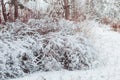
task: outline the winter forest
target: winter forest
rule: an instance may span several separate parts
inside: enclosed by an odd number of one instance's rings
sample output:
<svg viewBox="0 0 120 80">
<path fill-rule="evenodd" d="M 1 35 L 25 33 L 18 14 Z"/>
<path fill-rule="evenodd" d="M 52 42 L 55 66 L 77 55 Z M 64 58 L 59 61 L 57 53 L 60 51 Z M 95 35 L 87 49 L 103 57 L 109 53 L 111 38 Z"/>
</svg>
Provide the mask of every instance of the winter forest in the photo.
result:
<svg viewBox="0 0 120 80">
<path fill-rule="evenodd" d="M 120 40 L 120 0 L 0 0 L 0 80 L 120 80 Z"/>
</svg>

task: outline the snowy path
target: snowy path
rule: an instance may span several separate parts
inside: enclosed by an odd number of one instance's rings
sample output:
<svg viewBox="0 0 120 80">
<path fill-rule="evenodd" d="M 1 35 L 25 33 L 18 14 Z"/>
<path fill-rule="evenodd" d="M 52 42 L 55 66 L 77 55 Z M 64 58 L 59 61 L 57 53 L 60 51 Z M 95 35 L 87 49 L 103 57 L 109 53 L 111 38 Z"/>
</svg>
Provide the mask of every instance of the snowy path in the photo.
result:
<svg viewBox="0 0 120 80">
<path fill-rule="evenodd" d="M 119 53 L 120 47 L 120 34 L 116 32 L 108 30 L 104 28 L 97 27 L 93 27 L 90 32 L 90 36 L 91 36 L 90 38 L 93 42 L 95 46 L 98 50 L 100 54 L 102 60 L 104 60 L 104 63 L 108 63 L 107 64 L 103 66 L 96 69 L 93 69 L 85 71 L 62 71 L 48 72 L 44 73 L 46 72 L 40 72 L 33 74 L 32 74 L 29 76 L 27 76 L 23 78 L 15 79 L 16 80 L 120 80 L 120 52 Z"/>
<path fill-rule="evenodd" d="M 120 33 L 109 30 L 111 29 L 100 28 L 98 27 L 92 30 L 93 34 L 91 34 L 95 36 L 92 37 L 94 42 L 93 42 L 96 47 L 98 50 L 100 54 L 100 56 L 101 56 L 106 59 L 107 59 L 109 60 L 105 60 L 108 66 L 111 66 L 120 65 L 120 50 L 119 52 L 120 48 Z"/>
</svg>

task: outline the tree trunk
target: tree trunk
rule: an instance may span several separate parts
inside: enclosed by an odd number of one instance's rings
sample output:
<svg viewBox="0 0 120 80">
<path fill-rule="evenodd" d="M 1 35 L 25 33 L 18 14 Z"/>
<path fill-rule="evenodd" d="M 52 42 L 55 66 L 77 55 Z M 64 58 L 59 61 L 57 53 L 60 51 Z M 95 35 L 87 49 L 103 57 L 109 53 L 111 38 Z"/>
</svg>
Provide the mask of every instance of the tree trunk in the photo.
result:
<svg viewBox="0 0 120 80">
<path fill-rule="evenodd" d="M 69 4 L 68 6 L 69 1 L 68 0 L 64 0 L 64 5 L 65 15 L 65 19 L 67 19 L 68 21 L 70 13 L 69 8 Z"/>
<path fill-rule="evenodd" d="M 18 4 L 17 0 L 14 0 L 14 19 L 16 20 L 18 17 Z"/>
<path fill-rule="evenodd" d="M 9 5 L 9 9 L 8 16 L 7 14 L 8 20 L 9 22 L 13 22 L 14 20 L 14 16 L 13 18 L 14 13 L 13 15 L 12 5 L 10 3 Z"/>
<path fill-rule="evenodd" d="M 0 12 L 0 25 L 2 23 L 1 14 L 1 9 Z"/>
<path fill-rule="evenodd" d="M 76 21 L 78 17 L 77 15 L 79 15 L 77 13 L 76 2 L 75 0 L 72 0 L 72 4 L 73 8 L 72 10 L 73 12 L 72 17 L 73 21 Z"/>
<path fill-rule="evenodd" d="M 1 0 L 2 10 L 3 17 L 5 22 L 7 21 L 7 17 L 6 10 L 4 2 L 4 0 Z"/>
</svg>

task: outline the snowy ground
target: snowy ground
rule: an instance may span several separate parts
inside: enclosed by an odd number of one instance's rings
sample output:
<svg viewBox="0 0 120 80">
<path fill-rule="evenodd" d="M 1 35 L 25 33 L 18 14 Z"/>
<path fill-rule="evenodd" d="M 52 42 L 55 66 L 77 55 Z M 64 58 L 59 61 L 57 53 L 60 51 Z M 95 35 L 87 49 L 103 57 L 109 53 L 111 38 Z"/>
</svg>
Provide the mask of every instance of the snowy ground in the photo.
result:
<svg viewBox="0 0 120 80">
<path fill-rule="evenodd" d="M 120 76 L 119 78 L 120 72 L 119 73 L 120 69 L 120 51 L 119 53 L 120 47 L 120 34 L 117 32 L 112 31 L 108 28 L 107 28 L 103 25 L 102 25 L 98 27 L 97 26 L 96 28 L 97 24 L 93 24 L 93 27 L 90 28 L 89 33 L 89 37 L 94 43 L 94 44 L 98 50 L 101 57 L 101 61 L 104 60 L 104 64 L 99 67 L 95 69 L 86 70 L 80 71 L 67 71 L 63 70 L 63 71 L 45 72 L 38 72 L 25 77 L 24 78 L 14 79 L 12 80 L 120 80 Z"/>
</svg>

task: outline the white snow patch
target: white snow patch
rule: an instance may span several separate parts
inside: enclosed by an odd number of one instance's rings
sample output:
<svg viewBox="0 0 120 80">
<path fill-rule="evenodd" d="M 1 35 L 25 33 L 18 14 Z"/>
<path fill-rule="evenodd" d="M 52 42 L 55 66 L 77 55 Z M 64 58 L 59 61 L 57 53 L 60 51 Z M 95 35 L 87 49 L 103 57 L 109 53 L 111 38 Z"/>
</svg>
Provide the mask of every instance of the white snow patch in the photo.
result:
<svg viewBox="0 0 120 80">
<path fill-rule="evenodd" d="M 43 13 L 46 12 L 49 5 L 49 4 L 42 0 L 38 0 L 34 1 L 29 1 L 26 3 L 24 5 L 29 8 L 33 10 L 42 11 Z"/>
</svg>

